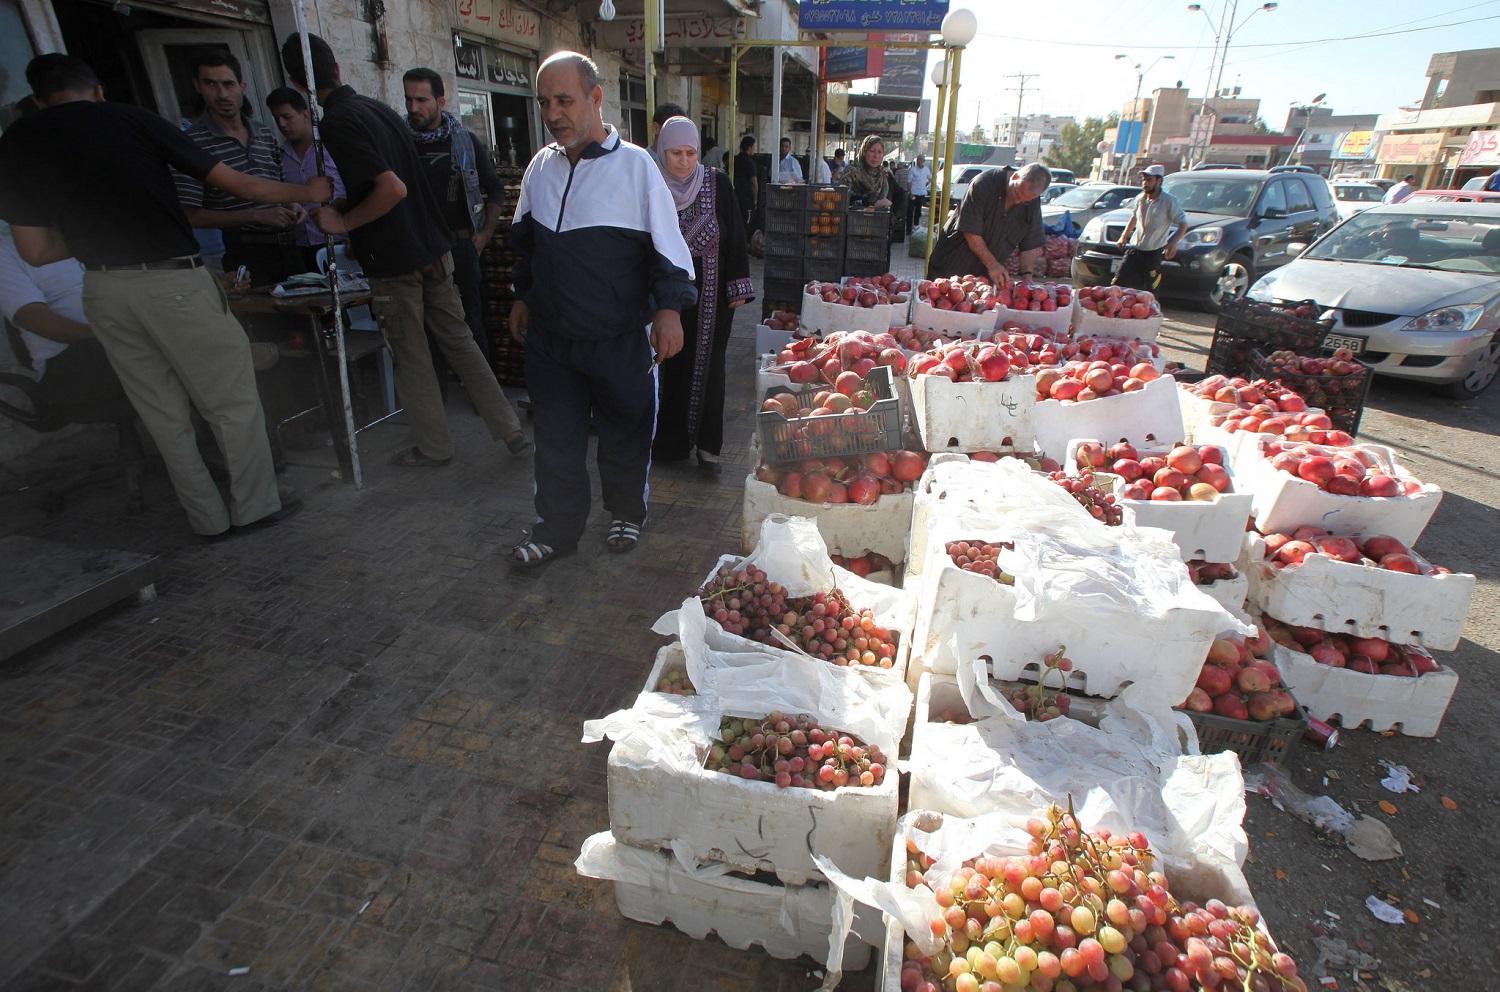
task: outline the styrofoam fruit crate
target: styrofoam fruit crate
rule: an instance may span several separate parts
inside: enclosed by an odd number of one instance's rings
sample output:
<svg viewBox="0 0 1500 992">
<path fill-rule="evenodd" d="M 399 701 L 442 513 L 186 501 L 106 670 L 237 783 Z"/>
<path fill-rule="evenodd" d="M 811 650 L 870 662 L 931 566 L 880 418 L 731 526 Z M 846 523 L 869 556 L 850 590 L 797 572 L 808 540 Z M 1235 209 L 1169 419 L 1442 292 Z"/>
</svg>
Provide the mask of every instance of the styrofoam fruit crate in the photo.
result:
<svg viewBox="0 0 1500 992">
<path fill-rule="evenodd" d="M 1305 525 L 1319 526 L 1335 534 L 1387 534 L 1409 546 L 1415 544 L 1441 501 L 1443 491 L 1433 483 L 1423 483 L 1420 491 L 1411 496 L 1375 497 L 1333 495 L 1301 478 L 1276 469 L 1259 449 L 1243 451 L 1238 468 L 1244 485 L 1252 492 L 1255 528 L 1262 533 L 1290 533 Z M 1413 476 L 1398 464 L 1390 447 L 1363 443 L 1356 446 L 1374 452 L 1378 461 L 1402 481 Z"/>
<path fill-rule="evenodd" d="M 1218 899 L 1231 906 L 1256 906 L 1249 884 L 1241 868 L 1232 862 L 1223 860 L 1209 861 L 1200 860 L 1191 866 L 1159 867 L 1167 875 L 1170 891 L 1180 901 L 1192 901 L 1202 905 L 1213 899 Z M 906 934 L 900 922 L 887 914 L 885 921 L 885 941 L 876 958 L 877 971 L 875 989 L 879 992 L 902 992 L 901 973 L 905 956 Z M 906 824 L 914 818 L 924 820 L 924 829 L 934 829 L 943 819 L 943 814 L 914 807 L 901 819 L 892 849 L 889 882 L 896 886 L 904 885 L 906 865 Z M 1025 849 L 1008 850 L 996 848 L 998 854 L 1023 854 Z"/>
<path fill-rule="evenodd" d="M 925 450 L 933 453 L 946 452 L 962 453 L 1010 448 L 1031 448 L 1035 439 L 1034 410 L 1036 406 L 1034 375 L 1013 373 L 1003 382 L 954 382 L 942 376 L 924 375 L 909 378 L 912 416 Z"/>
<path fill-rule="evenodd" d="M 1079 402 L 1075 401 L 1045 400 L 1036 403 L 1033 415 L 1036 443 L 1044 452 L 1063 453 L 1073 438 L 1100 438 L 1112 443 L 1124 437 L 1137 446 L 1153 443 L 1170 445 L 1185 437 L 1175 381 L 1165 376 L 1148 382 L 1141 390 Z"/>
<path fill-rule="evenodd" d="M 1070 306 L 1054 311 L 1042 311 L 1022 310 L 1000 307 L 993 311 L 994 318 L 990 326 L 998 328 L 1012 322 L 1030 329 L 1045 330 L 1055 335 L 1066 335 L 1074 323 L 1072 308 Z"/>
<path fill-rule="evenodd" d="M 778 353 L 785 348 L 794 340 L 800 337 L 817 336 L 800 331 L 795 333 L 788 331 L 771 329 L 763 323 L 756 326 L 756 342 L 755 347 L 757 356 Z"/>
<path fill-rule="evenodd" d="M 1157 341 L 1164 316 L 1159 312 L 1143 318 L 1115 318 L 1103 316 L 1096 311 L 1083 307 L 1081 297 L 1074 295 L 1073 300 L 1072 326 L 1076 335 L 1103 336 L 1121 338 L 1137 338 L 1149 342 Z"/>
<path fill-rule="evenodd" d="M 993 329 L 996 325 L 994 311 L 971 312 L 967 313 L 935 307 L 924 299 L 913 294 L 911 324 L 918 328 L 936 331 L 955 338 L 974 338 L 984 331 Z"/>
<path fill-rule="evenodd" d="M 1337 720 L 1343 728 L 1367 728 L 1376 732 L 1394 730 L 1406 736 L 1435 737 L 1458 682 L 1458 674 L 1446 666 L 1418 677 L 1411 677 L 1370 674 L 1320 664 L 1306 654 L 1276 643 L 1271 656 L 1287 687 L 1313 717 L 1324 721 Z"/>
<path fill-rule="evenodd" d="M 1459 644 L 1468 615 L 1475 582 L 1472 574 L 1416 575 L 1336 560 L 1318 552 L 1307 556 L 1301 564 L 1278 568 L 1265 558 L 1265 540 L 1261 534 L 1247 534 L 1240 569 L 1249 579 L 1249 602 L 1255 608 L 1289 624 L 1364 637 L 1379 638 L 1400 644 L 1417 644 L 1435 650 L 1454 650 Z"/>
<path fill-rule="evenodd" d="M 880 304 L 869 308 L 824 302 L 821 296 L 814 296 L 803 291 L 800 324 L 804 332 L 825 334 L 835 331 L 847 331 L 862 330 L 878 332 L 906 325 L 909 303 Z"/>
<path fill-rule="evenodd" d="M 580 872 L 592 877 L 614 878 L 618 909 L 627 918 L 654 925 L 669 923 L 695 939 L 705 939 L 712 932 L 732 948 L 743 950 L 758 945 L 774 958 L 789 959 L 806 955 L 826 964 L 830 949 L 835 891 L 826 884 L 792 886 L 702 866 L 691 872 L 668 852 L 629 847 L 606 831 L 586 838 L 579 859 Z M 842 943 L 842 966 L 850 971 L 860 970 L 870 962 L 871 946 L 859 933 L 875 929 L 877 913 L 856 908 L 856 926 Z"/>
<path fill-rule="evenodd" d="M 857 558 L 868 551 L 882 555 L 899 565 L 906 560 L 915 494 L 908 490 L 897 494 L 881 495 L 874 504 L 817 504 L 784 496 L 771 484 L 760 481 L 751 473 L 745 481 L 741 527 L 741 544 L 746 554 L 752 550 L 759 539 L 761 524 L 771 513 L 814 519 L 830 553 Z"/>
<path fill-rule="evenodd" d="M 1240 612 L 1245 608 L 1249 587 L 1249 578 L 1241 569 L 1232 579 L 1222 579 L 1199 586 L 1204 592 L 1229 609 Z"/>
<path fill-rule="evenodd" d="M 1230 479 L 1230 491 L 1221 493 L 1211 501 L 1188 500 L 1166 501 L 1128 499 L 1123 496 L 1126 483 L 1116 475 L 1112 491 L 1121 505 L 1132 509 L 1136 526 L 1155 527 L 1170 531 L 1184 561 L 1201 560 L 1216 563 L 1230 563 L 1238 558 L 1251 508 L 1252 496 L 1237 484 L 1229 453 L 1220 445 L 1219 450 L 1221 462 Z M 1074 477 L 1082 471 L 1078 465 L 1076 452 L 1083 439 L 1073 439 L 1068 445 L 1064 462 L 1065 471 Z M 1165 456 L 1169 449 L 1137 446 L 1140 457 Z M 1100 439 L 1107 449 L 1112 442 Z"/>
<path fill-rule="evenodd" d="M 616 838 L 630 845 L 654 849 L 675 843 L 697 860 L 722 862 L 745 872 L 770 872 L 786 884 L 800 884 L 820 878 L 811 856 L 825 855 L 843 870 L 858 877 L 883 874 L 885 853 L 896 820 L 899 779 L 894 764 L 903 727 L 893 727 L 887 759 L 893 764 L 879 784 L 868 787 L 847 786 L 830 792 L 802 787 L 778 788 L 773 781 L 750 780 L 700 767 L 688 773 L 642 762 L 629 742 L 617 742 L 609 755 L 607 778 L 611 828 Z"/>
</svg>

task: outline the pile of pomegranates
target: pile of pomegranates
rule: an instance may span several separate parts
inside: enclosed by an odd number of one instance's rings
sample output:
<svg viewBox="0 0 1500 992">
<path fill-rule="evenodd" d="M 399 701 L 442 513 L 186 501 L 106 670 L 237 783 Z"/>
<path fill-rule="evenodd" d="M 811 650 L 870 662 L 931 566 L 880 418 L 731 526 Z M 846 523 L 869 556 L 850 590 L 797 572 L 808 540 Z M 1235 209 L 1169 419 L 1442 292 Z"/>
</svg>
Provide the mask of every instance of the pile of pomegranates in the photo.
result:
<svg viewBox="0 0 1500 992">
<path fill-rule="evenodd" d="M 957 341 L 941 344 L 936 348 L 911 359 L 906 373 L 913 377 L 931 375 L 944 377 L 955 382 L 1001 382 L 1008 378 L 1013 365 L 1024 369 L 1030 363 L 1025 352 L 1007 343 Z"/>
<path fill-rule="evenodd" d="M 1337 561 L 1415 575 L 1451 574 L 1451 569 L 1430 564 L 1397 539 L 1387 535 L 1377 535 L 1364 538 L 1333 535 L 1321 528 L 1307 525 L 1290 534 L 1267 534 L 1262 537 L 1265 546 L 1264 558 L 1278 568 L 1300 565 L 1308 555 L 1320 554 Z"/>
<path fill-rule="evenodd" d="M 875 367 L 882 365 L 890 367 L 894 375 L 905 371 L 907 359 L 892 332 L 860 331 L 834 332 L 821 339 L 811 337 L 795 339 L 779 352 L 770 370 L 783 372 L 793 384 L 808 384 L 820 381 L 833 385 L 844 372 L 851 372 L 863 381 Z"/>
<path fill-rule="evenodd" d="M 873 573 L 894 570 L 894 566 L 890 559 L 882 555 L 867 551 L 858 557 L 848 557 L 835 554 L 829 556 L 835 564 L 861 577 L 866 577 Z"/>
<path fill-rule="evenodd" d="M 1122 363 L 1097 359 L 1069 361 L 1060 368 L 1045 368 L 1036 374 L 1037 401 L 1044 401 L 1049 399 L 1067 402 L 1081 402 L 1140 390 L 1161 375 L 1151 363 L 1143 361 L 1129 367 Z"/>
<path fill-rule="evenodd" d="M 1154 295 L 1150 291 L 1124 289 L 1114 286 L 1081 287 L 1078 291 L 1079 304 L 1083 309 L 1096 312 L 1101 316 L 1120 319 L 1144 319 L 1161 313 L 1160 308 Z"/>
<path fill-rule="evenodd" d="M 1430 654 L 1418 647 L 1410 645 L 1403 646 L 1378 638 L 1362 637 L 1287 624 L 1263 614 L 1261 622 L 1268 636 L 1278 643 L 1294 651 L 1309 655 L 1315 662 L 1335 668 L 1345 668 L 1365 674 L 1404 677 L 1418 677 L 1437 670 L 1439 666 Z"/>
<path fill-rule="evenodd" d="M 770 316 L 763 321 L 764 325 L 771 330 L 791 332 L 795 335 L 800 331 L 800 320 L 799 315 L 790 311 L 778 310 L 773 310 Z"/>
<path fill-rule="evenodd" d="M 1142 453 L 1130 442 L 1123 440 L 1106 449 L 1099 441 L 1084 441 L 1075 448 L 1076 465 L 1082 470 L 1114 473 L 1126 482 L 1122 497 L 1135 500 L 1176 501 L 1184 500 L 1212 501 L 1221 493 L 1232 492 L 1231 478 L 1224 464 L 1224 450 L 1215 445 L 1178 445 L 1163 453 Z"/>
<path fill-rule="evenodd" d="M 887 274 L 879 277 L 850 278 L 840 283 L 810 281 L 804 288 L 805 295 L 821 298 L 824 303 L 867 308 L 872 308 L 878 305 L 907 302 L 910 283 Z"/>
<path fill-rule="evenodd" d="M 1279 670 L 1267 659 L 1273 642 L 1264 630 L 1258 629 L 1256 637 L 1248 641 L 1237 637 L 1226 637 L 1213 640 L 1194 688 L 1178 708 L 1196 712 L 1211 712 L 1230 719 L 1268 721 L 1291 716 L 1296 712 L 1296 702 L 1283 685 Z"/>
<path fill-rule="evenodd" d="M 792 465 L 774 466 L 762 464 L 756 468 L 755 477 L 760 481 L 775 486 L 782 496 L 818 504 L 875 504 L 882 495 L 894 495 L 903 492 L 921 477 L 929 456 L 924 452 L 902 450 L 841 457 L 809 459 Z"/>
<path fill-rule="evenodd" d="M 998 305 L 991 285 L 987 279 L 972 275 L 963 275 L 933 280 L 921 280 L 917 283 L 916 290 L 918 298 L 936 309 L 965 313 L 982 313 L 994 310 Z"/>
<path fill-rule="evenodd" d="M 936 331 L 919 328 L 911 325 L 907 325 L 902 327 L 892 328 L 890 332 L 899 348 L 912 352 L 925 351 L 948 339 L 945 335 Z"/>
<path fill-rule="evenodd" d="M 993 292 L 999 306 L 1010 310 L 1040 312 L 1054 312 L 1072 306 L 1073 290 L 1069 285 L 1052 283 L 1037 284 L 1022 282 L 1014 282 Z"/>
<path fill-rule="evenodd" d="M 1412 477 L 1399 478 L 1390 472 L 1372 452 L 1360 446 L 1342 448 L 1303 442 L 1295 443 L 1269 439 L 1261 442 L 1262 456 L 1268 459 L 1273 468 L 1310 483 L 1333 495 L 1389 498 L 1415 494 L 1421 491 L 1421 483 Z"/>
<path fill-rule="evenodd" d="M 1322 412 L 1306 412 L 1277 414 L 1265 409 L 1263 403 L 1247 408 L 1237 409 L 1224 414 L 1211 414 L 1209 423 L 1229 433 L 1244 432 L 1278 435 L 1294 441 L 1303 441 L 1335 447 L 1348 447 L 1354 443 L 1353 437 L 1345 431 L 1334 429 L 1331 419 Z"/>
</svg>

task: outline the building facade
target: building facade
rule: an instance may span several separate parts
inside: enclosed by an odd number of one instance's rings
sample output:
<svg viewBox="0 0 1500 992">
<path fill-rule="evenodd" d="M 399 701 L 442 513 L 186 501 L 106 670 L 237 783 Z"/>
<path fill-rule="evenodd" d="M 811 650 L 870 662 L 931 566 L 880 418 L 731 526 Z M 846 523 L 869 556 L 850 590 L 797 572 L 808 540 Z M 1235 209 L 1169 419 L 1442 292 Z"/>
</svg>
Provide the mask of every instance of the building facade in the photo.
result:
<svg viewBox="0 0 1500 992">
<path fill-rule="evenodd" d="M 1428 81 L 1421 105 L 1380 115 L 1375 128 L 1380 133 L 1376 160 L 1379 177 L 1396 178 L 1412 173 L 1420 187 L 1459 187 L 1472 178 L 1490 174 L 1500 167 L 1500 47 L 1433 54 L 1427 70 Z"/>
</svg>

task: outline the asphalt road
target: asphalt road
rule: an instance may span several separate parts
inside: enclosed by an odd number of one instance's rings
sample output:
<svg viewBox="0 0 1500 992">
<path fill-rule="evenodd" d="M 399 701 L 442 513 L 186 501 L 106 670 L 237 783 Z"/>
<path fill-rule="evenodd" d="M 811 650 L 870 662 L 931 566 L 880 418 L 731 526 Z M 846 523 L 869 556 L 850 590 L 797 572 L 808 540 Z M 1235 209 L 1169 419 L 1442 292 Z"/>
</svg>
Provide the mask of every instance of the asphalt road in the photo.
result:
<svg viewBox="0 0 1500 992">
<path fill-rule="evenodd" d="M 1458 403 L 1411 383 L 1378 377 L 1371 389 L 1359 438 L 1393 446 L 1418 478 L 1440 485 L 1446 495 L 1417 547 L 1431 561 L 1478 577 L 1464 640 L 1456 651 L 1437 657 L 1461 678 L 1438 737 L 1430 740 L 1348 729 L 1330 752 L 1302 745 L 1286 764 L 1296 785 L 1306 792 L 1329 795 L 1349 811 L 1384 820 L 1404 850 L 1403 857 L 1378 863 L 1360 860 L 1338 839 L 1330 839 L 1260 797 L 1250 797 L 1246 827 L 1252 846 L 1246 873 L 1271 932 L 1296 956 L 1312 989 L 1324 972 L 1313 968 L 1327 939 L 1340 940 L 1380 961 L 1357 980 L 1348 965 L 1330 971 L 1341 989 L 1399 991 L 1500 988 L 1500 949 L 1485 887 L 1500 862 L 1500 846 L 1492 820 L 1500 811 L 1495 760 L 1500 748 L 1496 705 L 1500 656 L 1500 563 L 1494 550 L 1500 535 L 1500 388 L 1492 388 L 1477 401 Z M 1171 309 L 1160 339 L 1170 357 L 1202 369 L 1212 333 L 1212 317 L 1191 311 Z M 1394 925 L 1377 921 L 1364 904 L 1374 894 L 1416 913 L 1419 922 Z M 1422 792 L 1395 796 L 1381 786 L 1384 762 L 1408 766 Z M 1393 816 L 1377 808 L 1383 798 L 1397 807 Z"/>
</svg>

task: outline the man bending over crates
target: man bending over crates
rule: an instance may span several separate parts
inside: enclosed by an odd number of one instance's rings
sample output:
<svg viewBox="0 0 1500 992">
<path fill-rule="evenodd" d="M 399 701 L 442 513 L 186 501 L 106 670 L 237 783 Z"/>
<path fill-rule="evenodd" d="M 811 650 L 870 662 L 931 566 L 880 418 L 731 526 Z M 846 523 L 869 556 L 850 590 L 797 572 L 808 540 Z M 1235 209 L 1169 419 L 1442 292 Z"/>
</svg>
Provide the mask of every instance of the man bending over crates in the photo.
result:
<svg viewBox="0 0 1500 992">
<path fill-rule="evenodd" d="M 657 408 L 657 366 L 682 348 L 681 312 L 696 302 L 693 259 L 680 230 L 673 198 L 654 159 L 646 150 L 622 140 L 616 128 L 601 121 L 602 92 L 596 63 L 581 54 L 564 51 L 550 56 L 539 69 L 536 93 L 542 118 L 555 141 L 538 152 L 526 169 L 512 227 L 515 302 L 510 313 L 510 334 L 525 345 L 525 376 L 534 407 L 536 526 L 512 551 L 515 565 L 531 568 L 575 550 L 589 515 L 591 492 L 586 460 L 591 416 L 598 433 L 597 460 L 604 506 L 611 518 L 605 545 L 615 554 L 634 550 L 646 519 L 650 460 Z"/>
</svg>

